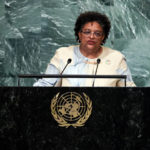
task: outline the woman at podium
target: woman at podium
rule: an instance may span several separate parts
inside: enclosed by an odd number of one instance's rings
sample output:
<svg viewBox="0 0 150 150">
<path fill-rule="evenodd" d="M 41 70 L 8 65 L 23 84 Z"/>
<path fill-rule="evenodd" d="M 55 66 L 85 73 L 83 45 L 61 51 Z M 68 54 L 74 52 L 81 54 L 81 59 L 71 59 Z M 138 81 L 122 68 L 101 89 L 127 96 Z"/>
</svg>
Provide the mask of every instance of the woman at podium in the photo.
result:
<svg viewBox="0 0 150 150">
<path fill-rule="evenodd" d="M 71 75 L 127 75 L 126 84 L 128 86 L 135 86 L 134 82 L 133 82 L 131 74 L 126 62 L 124 55 L 120 52 L 104 46 L 109 34 L 111 26 L 111 24 L 107 16 L 103 14 L 97 12 L 89 11 L 79 15 L 76 21 L 74 30 L 76 38 L 79 44 L 78 45 L 74 45 L 67 47 L 62 47 L 56 50 L 55 54 L 48 65 L 45 74 L 53 74 L 64 75 L 68 74 Z M 61 79 L 51 78 L 44 78 L 38 80 L 33 86 L 68 86 L 77 87 L 84 86 L 91 87 L 89 86 L 100 87 L 124 87 L 124 79 L 112 78 L 99 78 L 94 79 L 92 78 L 65 78 Z"/>
</svg>

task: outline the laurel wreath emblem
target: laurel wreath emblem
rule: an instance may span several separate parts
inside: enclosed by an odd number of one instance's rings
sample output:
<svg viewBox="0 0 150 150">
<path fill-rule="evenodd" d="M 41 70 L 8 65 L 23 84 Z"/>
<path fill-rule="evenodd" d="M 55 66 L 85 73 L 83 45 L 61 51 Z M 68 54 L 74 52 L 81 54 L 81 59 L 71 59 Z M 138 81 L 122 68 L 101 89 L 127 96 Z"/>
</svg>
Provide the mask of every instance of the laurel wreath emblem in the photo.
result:
<svg viewBox="0 0 150 150">
<path fill-rule="evenodd" d="M 92 110 L 92 102 L 88 96 L 84 93 L 81 94 L 83 94 L 86 106 L 86 110 L 84 114 L 75 121 L 77 122 L 73 122 L 71 123 L 66 120 L 60 115 L 59 114 L 56 110 L 58 99 L 59 101 L 60 93 L 57 93 L 55 97 L 52 99 L 50 107 L 52 116 L 53 116 L 56 121 L 58 122 L 59 126 L 68 128 L 69 126 L 73 126 L 74 128 L 84 126 L 85 122 L 87 121 L 91 114 Z M 70 94 L 75 93 L 77 92 L 69 92 Z M 78 92 L 77 94 L 79 94 Z"/>
</svg>

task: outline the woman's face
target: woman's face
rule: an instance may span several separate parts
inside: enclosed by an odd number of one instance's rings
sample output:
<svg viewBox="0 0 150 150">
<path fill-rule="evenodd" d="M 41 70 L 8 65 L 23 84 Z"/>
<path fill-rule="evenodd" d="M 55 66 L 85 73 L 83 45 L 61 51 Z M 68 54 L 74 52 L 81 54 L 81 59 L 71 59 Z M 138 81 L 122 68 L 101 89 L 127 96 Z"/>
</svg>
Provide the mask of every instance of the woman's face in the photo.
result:
<svg viewBox="0 0 150 150">
<path fill-rule="evenodd" d="M 82 28 L 82 29 L 78 34 L 80 42 L 80 45 L 82 49 L 87 50 L 93 52 L 99 50 L 101 44 L 104 38 L 104 35 L 103 30 L 99 23 L 98 24 L 95 20 L 94 22 L 89 22 L 85 24 Z"/>
</svg>

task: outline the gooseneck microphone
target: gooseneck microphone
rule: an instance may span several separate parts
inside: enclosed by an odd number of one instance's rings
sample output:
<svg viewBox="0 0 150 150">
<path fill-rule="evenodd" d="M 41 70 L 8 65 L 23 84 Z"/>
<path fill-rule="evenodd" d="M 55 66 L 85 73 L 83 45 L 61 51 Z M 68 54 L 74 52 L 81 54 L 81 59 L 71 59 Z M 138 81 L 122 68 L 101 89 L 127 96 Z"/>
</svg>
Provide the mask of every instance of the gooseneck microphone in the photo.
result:
<svg viewBox="0 0 150 150">
<path fill-rule="evenodd" d="M 67 63 L 60 74 L 61 75 L 62 75 L 69 63 L 70 64 L 72 60 L 70 57 L 67 61 Z M 54 87 L 56 85 L 57 81 L 58 80 L 56 80 L 53 86 Z"/>
<path fill-rule="evenodd" d="M 61 76 L 68 65 L 70 62 L 71 64 L 72 59 L 69 58 L 67 61 L 67 63 L 64 68 L 60 74 Z"/>
<path fill-rule="evenodd" d="M 96 77 L 98 66 L 100 63 L 101 61 L 98 57 L 97 62 L 97 64 L 95 72 L 95 75 Z M 95 83 L 95 78 L 94 78 L 92 86 L 93 88 Z"/>
</svg>

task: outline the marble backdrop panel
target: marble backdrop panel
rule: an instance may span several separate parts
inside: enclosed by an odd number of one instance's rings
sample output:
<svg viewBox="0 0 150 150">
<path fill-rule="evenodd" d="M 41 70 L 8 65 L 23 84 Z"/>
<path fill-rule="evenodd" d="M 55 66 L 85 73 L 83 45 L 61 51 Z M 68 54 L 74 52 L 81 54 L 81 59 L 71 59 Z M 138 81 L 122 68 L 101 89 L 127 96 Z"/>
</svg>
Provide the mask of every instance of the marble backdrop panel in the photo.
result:
<svg viewBox="0 0 150 150">
<path fill-rule="evenodd" d="M 2 65 L 3 68 L 0 68 L 1 72 L 3 72 L 3 78 L 1 78 L 0 85 L 4 86 L 13 86 L 17 85 L 17 74 L 24 73 L 38 73 L 40 64 L 39 57 L 40 50 L 41 22 L 41 1 L 35 0 L 37 1 L 31 0 L 33 1 L 27 0 L 16 0 L 18 1 L 10 0 L 6 0 L 4 4 L 4 20 L 2 24 L 4 30 L 1 30 L 2 34 L 3 32 L 3 37 L 1 41 L 3 41 L 4 52 L 4 57 Z"/>
<path fill-rule="evenodd" d="M 150 42 L 150 16 L 148 12 L 148 8 L 150 7 L 150 1 L 148 0 L 141 1 L 139 0 L 132 0 L 128 1 L 124 0 L 117 0 L 119 1 L 115 1 L 114 9 L 112 13 L 113 13 L 114 18 L 113 23 L 114 21 L 114 48 L 120 50 L 126 56 L 128 65 L 130 66 L 130 69 L 132 73 L 134 80 L 138 86 L 150 86 L 150 79 L 149 81 L 150 75 L 150 66 L 149 68 L 150 60 L 150 56 L 149 51 L 150 45 L 149 40 Z"/>
<path fill-rule="evenodd" d="M 4 1 L 2 0 L 0 2 L 0 86 L 2 85 L 5 79 L 3 66 L 4 62 L 5 55 L 4 42 L 5 41 L 3 41 L 6 30 L 5 24 L 6 24 L 5 16 L 5 12 Z"/>
</svg>

